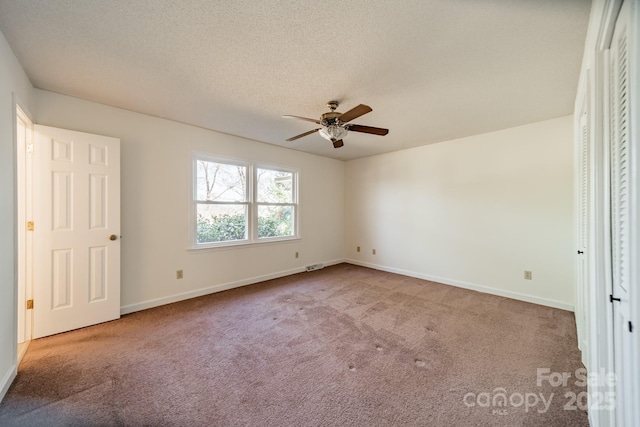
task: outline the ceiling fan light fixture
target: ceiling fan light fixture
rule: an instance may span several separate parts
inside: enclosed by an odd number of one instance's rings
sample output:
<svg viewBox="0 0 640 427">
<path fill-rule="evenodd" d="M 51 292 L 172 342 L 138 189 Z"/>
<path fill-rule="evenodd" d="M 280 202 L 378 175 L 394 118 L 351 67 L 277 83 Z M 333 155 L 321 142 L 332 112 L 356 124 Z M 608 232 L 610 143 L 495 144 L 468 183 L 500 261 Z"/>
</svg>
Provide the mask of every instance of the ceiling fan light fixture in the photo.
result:
<svg viewBox="0 0 640 427">
<path fill-rule="evenodd" d="M 319 134 L 324 138 L 331 141 L 339 140 L 345 137 L 348 133 L 347 129 L 337 124 L 332 124 L 327 126 L 320 129 Z"/>
</svg>

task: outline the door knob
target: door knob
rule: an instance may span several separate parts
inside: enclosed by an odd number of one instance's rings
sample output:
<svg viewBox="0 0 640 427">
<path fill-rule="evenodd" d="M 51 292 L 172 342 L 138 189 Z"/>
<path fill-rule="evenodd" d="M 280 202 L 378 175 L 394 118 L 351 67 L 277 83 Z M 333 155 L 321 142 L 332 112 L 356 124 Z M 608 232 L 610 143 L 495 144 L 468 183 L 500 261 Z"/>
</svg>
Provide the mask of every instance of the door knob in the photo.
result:
<svg viewBox="0 0 640 427">
<path fill-rule="evenodd" d="M 109 240 L 113 241 L 117 240 L 117 235 L 113 234 L 109 236 Z"/>
</svg>

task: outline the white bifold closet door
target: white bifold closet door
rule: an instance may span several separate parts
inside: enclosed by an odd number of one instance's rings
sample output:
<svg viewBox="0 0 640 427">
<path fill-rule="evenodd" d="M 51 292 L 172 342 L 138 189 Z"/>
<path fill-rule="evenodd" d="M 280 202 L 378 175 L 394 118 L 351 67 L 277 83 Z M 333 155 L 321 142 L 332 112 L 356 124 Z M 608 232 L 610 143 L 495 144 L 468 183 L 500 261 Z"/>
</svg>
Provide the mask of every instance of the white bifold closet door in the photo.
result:
<svg viewBox="0 0 640 427">
<path fill-rule="evenodd" d="M 630 312 L 632 286 L 637 286 L 638 277 L 638 251 L 634 237 L 639 232 L 633 228 L 638 224 L 637 196 L 632 192 L 637 192 L 637 147 L 632 147 L 631 140 L 630 85 L 630 45 L 631 1 L 627 0 L 623 5 L 617 20 L 610 48 L 609 59 L 610 138 L 611 202 L 611 243 L 612 289 L 614 340 L 616 383 L 616 424 L 620 426 L 637 425 L 634 420 L 638 402 L 631 401 L 634 395 L 634 380 L 637 376 L 638 360 L 634 359 L 633 336 Z"/>
<path fill-rule="evenodd" d="M 588 118 L 585 105 L 579 120 L 579 143 L 578 188 L 578 204 L 577 209 L 579 209 L 578 226 L 577 259 L 577 300 L 576 319 L 578 331 L 579 348 L 586 354 L 590 354 L 588 349 L 589 343 L 588 339 L 590 331 L 588 313 L 590 309 L 590 297 L 591 291 L 589 279 L 589 233 L 590 219 L 589 212 L 590 190 L 590 142 L 588 126 Z M 585 360 L 585 364 L 589 367 L 589 362 Z"/>
</svg>

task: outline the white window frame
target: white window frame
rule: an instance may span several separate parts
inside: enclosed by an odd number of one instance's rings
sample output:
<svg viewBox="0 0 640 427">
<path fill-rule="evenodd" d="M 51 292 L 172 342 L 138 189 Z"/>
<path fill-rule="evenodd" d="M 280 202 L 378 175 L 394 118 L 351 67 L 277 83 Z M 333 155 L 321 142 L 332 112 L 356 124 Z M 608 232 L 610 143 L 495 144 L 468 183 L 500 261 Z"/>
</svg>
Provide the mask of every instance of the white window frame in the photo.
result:
<svg viewBox="0 0 640 427">
<path fill-rule="evenodd" d="M 260 245 L 271 243 L 285 242 L 300 239 L 300 233 L 299 170 L 292 167 L 256 162 L 240 159 L 214 155 L 201 152 L 193 152 L 191 162 L 191 187 L 189 222 L 190 233 L 189 250 L 208 250 L 229 247 Z M 212 204 L 231 204 L 236 205 L 245 204 L 247 208 L 247 238 L 242 240 L 202 243 L 197 243 L 197 205 L 203 202 L 197 200 L 197 189 L 198 161 L 204 161 L 232 165 L 243 166 L 247 168 L 247 198 L 246 202 L 218 202 Z M 293 178 L 292 187 L 292 203 L 277 203 L 257 202 L 257 169 L 263 169 L 291 173 Z M 258 238 L 258 206 L 293 206 L 293 235 L 272 237 Z"/>
</svg>

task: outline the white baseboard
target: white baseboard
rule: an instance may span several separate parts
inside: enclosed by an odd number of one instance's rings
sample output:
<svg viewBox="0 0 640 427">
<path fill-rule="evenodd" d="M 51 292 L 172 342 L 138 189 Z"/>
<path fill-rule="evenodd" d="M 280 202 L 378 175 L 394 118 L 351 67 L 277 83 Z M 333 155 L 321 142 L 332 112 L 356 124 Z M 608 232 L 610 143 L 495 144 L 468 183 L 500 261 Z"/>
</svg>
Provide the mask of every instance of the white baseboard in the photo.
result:
<svg viewBox="0 0 640 427">
<path fill-rule="evenodd" d="M 120 311 L 122 315 L 155 307 L 185 300 L 222 291 L 240 287 L 287 276 L 307 271 L 306 267 L 302 266 L 292 269 L 278 272 L 221 284 L 182 293 L 145 301 L 138 303 L 122 306 Z M 332 260 L 334 261 L 322 262 L 325 266 L 329 266 L 345 262 L 345 259 Z"/>
<path fill-rule="evenodd" d="M 17 366 L 13 365 L 0 381 L 0 402 L 2 401 L 17 374 Z"/>
<path fill-rule="evenodd" d="M 575 306 L 558 301 L 516 292 L 503 290 L 461 281 L 439 277 L 429 275 L 385 266 L 378 265 L 351 259 L 345 259 L 344 262 L 374 269 L 403 275 L 467 289 L 527 302 L 551 307 L 573 312 Z"/>
</svg>

